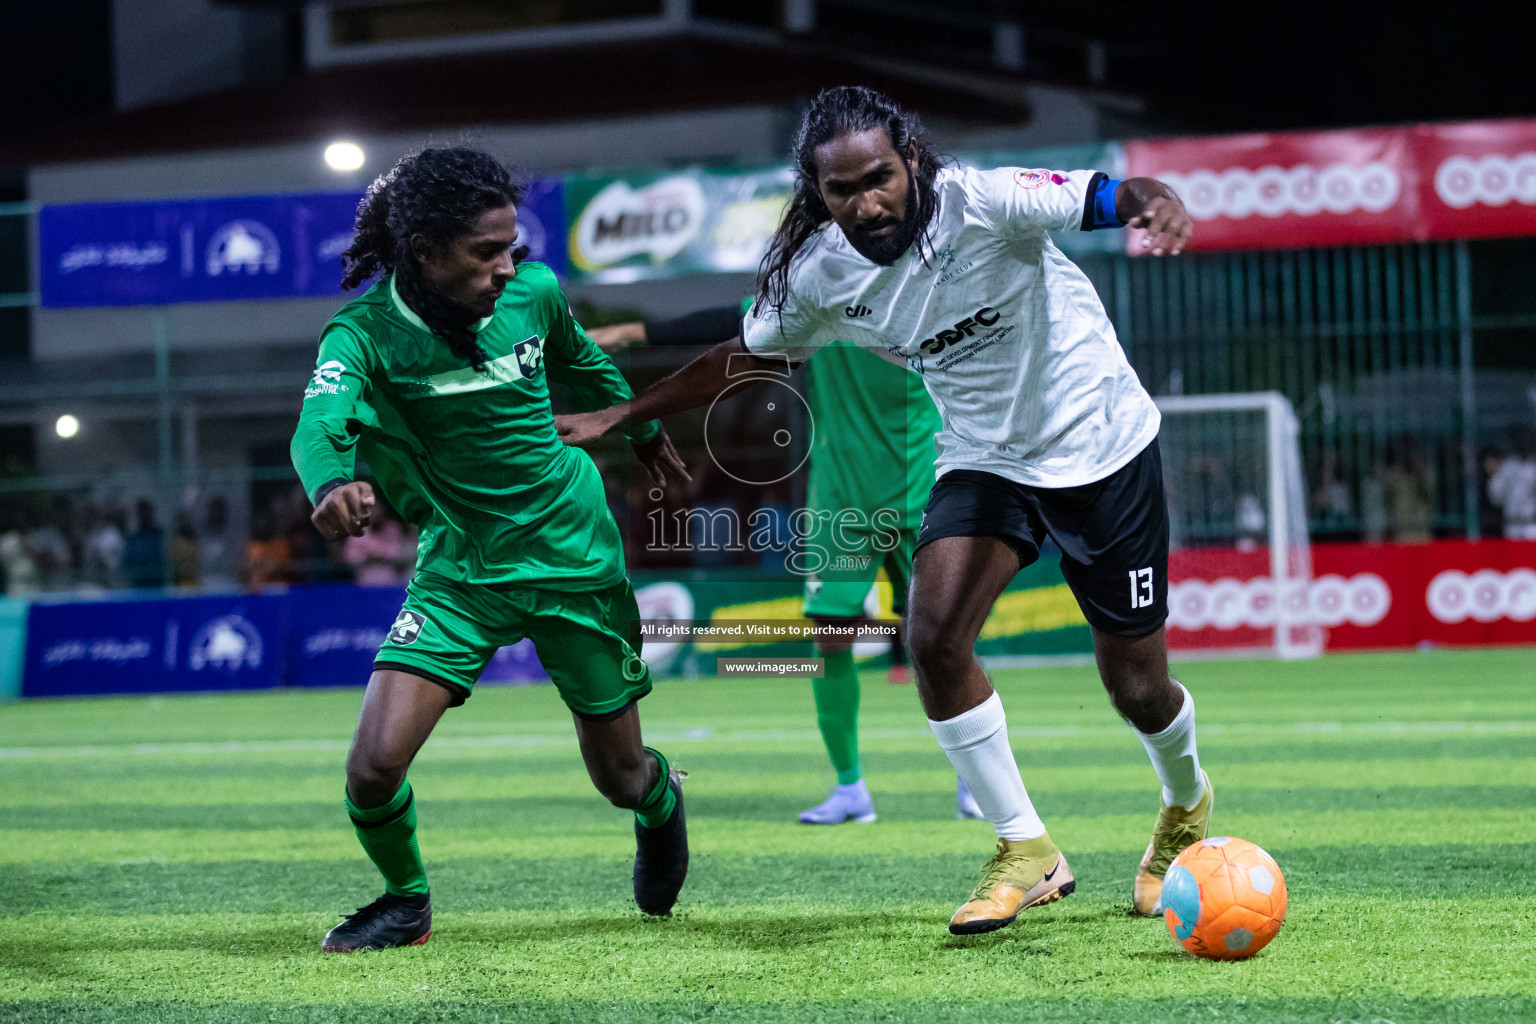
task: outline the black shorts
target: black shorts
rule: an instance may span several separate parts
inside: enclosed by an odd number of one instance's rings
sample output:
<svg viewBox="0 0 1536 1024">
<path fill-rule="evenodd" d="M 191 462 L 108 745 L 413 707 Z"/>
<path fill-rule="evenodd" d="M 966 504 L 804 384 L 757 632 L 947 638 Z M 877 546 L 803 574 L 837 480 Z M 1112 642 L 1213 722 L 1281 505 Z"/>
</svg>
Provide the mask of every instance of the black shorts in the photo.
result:
<svg viewBox="0 0 1536 1024">
<path fill-rule="evenodd" d="M 1129 463 L 1100 481 L 1076 487 L 1048 488 L 1026 486 L 988 472 L 955 469 L 938 478 L 923 514 L 916 550 L 941 537 L 994 536 L 1008 543 L 1018 553 L 1021 569 L 1039 559 L 1040 545 L 1047 536 L 1062 550 L 1062 572 L 1088 622 L 1097 629 L 1117 636 L 1140 637 L 1155 632 L 1167 619 L 1169 528 L 1158 442 L 1156 438 Z"/>
</svg>

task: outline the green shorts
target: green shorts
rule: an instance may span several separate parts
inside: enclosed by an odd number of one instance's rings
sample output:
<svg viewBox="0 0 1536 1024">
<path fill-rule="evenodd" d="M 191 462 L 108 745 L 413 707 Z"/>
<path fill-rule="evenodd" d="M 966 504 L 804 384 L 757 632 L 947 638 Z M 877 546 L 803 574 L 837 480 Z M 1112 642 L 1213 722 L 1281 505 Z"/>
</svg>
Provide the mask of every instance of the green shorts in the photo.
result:
<svg viewBox="0 0 1536 1024">
<path fill-rule="evenodd" d="M 868 531 L 841 531 L 839 543 L 823 542 L 820 549 L 826 553 L 827 565 L 822 570 L 806 577 L 803 613 L 806 617 L 857 618 L 865 616 L 866 597 L 880 569 L 884 568 L 892 586 L 892 611 L 898 616 L 903 616 L 917 536 L 917 529 L 896 530 L 898 541 L 895 547 L 887 549 L 891 535 Z M 807 539 L 808 544 L 824 538 L 828 532 L 824 526 Z"/>
<path fill-rule="evenodd" d="M 530 638 L 542 665 L 571 711 L 586 718 L 617 713 L 652 690 L 649 670 L 641 655 L 639 611 L 628 579 L 596 591 L 559 591 L 519 586 L 464 583 L 419 571 L 408 586 L 406 600 L 375 660 L 374 669 L 394 669 L 419 675 L 445 687 L 454 695 L 454 706 L 462 704 L 498 648 Z"/>
</svg>

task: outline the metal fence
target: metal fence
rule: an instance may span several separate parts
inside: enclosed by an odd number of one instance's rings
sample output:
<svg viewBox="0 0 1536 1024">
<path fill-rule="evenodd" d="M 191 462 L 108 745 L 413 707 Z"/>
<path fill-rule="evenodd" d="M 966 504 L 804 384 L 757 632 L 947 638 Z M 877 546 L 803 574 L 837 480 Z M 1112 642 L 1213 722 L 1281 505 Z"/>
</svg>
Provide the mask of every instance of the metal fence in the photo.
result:
<svg viewBox="0 0 1536 1024">
<path fill-rule="evenodd" d="M 1479 445 L 1500 439 L 1515 422 L 1533 422 L 1526 390 L 1536 382 L 1536 357 L 1501 374 L 1480 373 L 1474 362 L 1474 337 L 1482 330 L 1536 327 L 1536 300 L 1522 316 L 1476 317 L 1473 312 L 1473 248 L 1465 241 L 1330 249 L 1193 254 L 1176 259 L 1087 258 L 1084 262 L 1104 297 L 1129 358 L 1147 388 L 1157 395 L 1280 391 L 1299 414 L 1311 530 L 1318 535 L 1354 534 L 1372 539 L 1411 535 L 1422 529 L 1477 537 L 1483 528 Z M 1423 524 L 1413 523 L 1419 503 L 1426 505 Z"/>
</svg>

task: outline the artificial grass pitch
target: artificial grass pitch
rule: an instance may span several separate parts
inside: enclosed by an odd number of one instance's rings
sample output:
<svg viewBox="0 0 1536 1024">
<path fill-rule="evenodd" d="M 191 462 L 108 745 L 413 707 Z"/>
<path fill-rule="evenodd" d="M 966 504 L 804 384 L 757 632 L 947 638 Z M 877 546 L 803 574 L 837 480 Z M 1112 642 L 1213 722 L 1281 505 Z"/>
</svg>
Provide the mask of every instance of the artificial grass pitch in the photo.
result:
<svg viewBox="0 0 1536 1024">
<path fill-rule="evenodd" d="M 446 718 L 412 770 L 434 903 L 434 936 L 426 947 L 341 957 L 318 952 L 322 932 L 382 888 L 355 841 L 341 802 L 343 760 L 360 698 L 359 690 L 23 703 L 0 710 L 0 1021 L 980 1021 L 1511 1021 L 1536 1019 L 1536 655 L 1531 649 L 1335 657 L 1301 663 L 1210 663 L 1178 667 L 1197 698 L 1202 757 L 1218 789 L 1214 829 L 1254 840 L 1277 857 L 1290 885 L 1289 917 L 1275 942 L 1250 962 L 1204 963 L 1182 952 L 1160 921 L 1128 918 L 1131 879 L 1155 815 L 1158 786 L 1137 740 L 1113 715 L 1090 668 L 997 671 L 1018 758 L 1033 798 L 1080 880 L 1076 895 L 990 935 L 956 939 L 944 927 L 994 845 L 987 824 L 954 820 L 953 773 L 926 729 L 914 692 L 864 675 L 863 759 L 879 822 L 818 829 L 793 822 L 831 783 L 806 680 L 663 681 L 640 707 L 648 739 L 684 770 L 694 862 L 677 914 L 644 921 L 630 898 L 631 816 L 608 806 L 586 781 L 569 720 L 551 687 L 485 688 Z"/>
</svg>

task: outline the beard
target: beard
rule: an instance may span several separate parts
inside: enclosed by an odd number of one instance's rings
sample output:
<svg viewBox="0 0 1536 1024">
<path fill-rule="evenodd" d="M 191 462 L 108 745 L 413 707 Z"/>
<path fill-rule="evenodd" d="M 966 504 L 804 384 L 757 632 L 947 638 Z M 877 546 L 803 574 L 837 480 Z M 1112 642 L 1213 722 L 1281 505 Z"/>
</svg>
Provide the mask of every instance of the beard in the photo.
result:
<svg viewBox="0 0 1536 1024">
<path fill-rule="evenodd" d="M 914 176 L 909 173 L 909 186 L 903 215 L 872 226 L 876 230 L 895 224 L 894 228 L 883 235 L 870 235 L 866 229 L 845 230 L 845 236 L 854 249 L 871 262 L 881 266 L 891 266 L 911 247 L 918 233 L 918 195 Z"/>
</svg>

